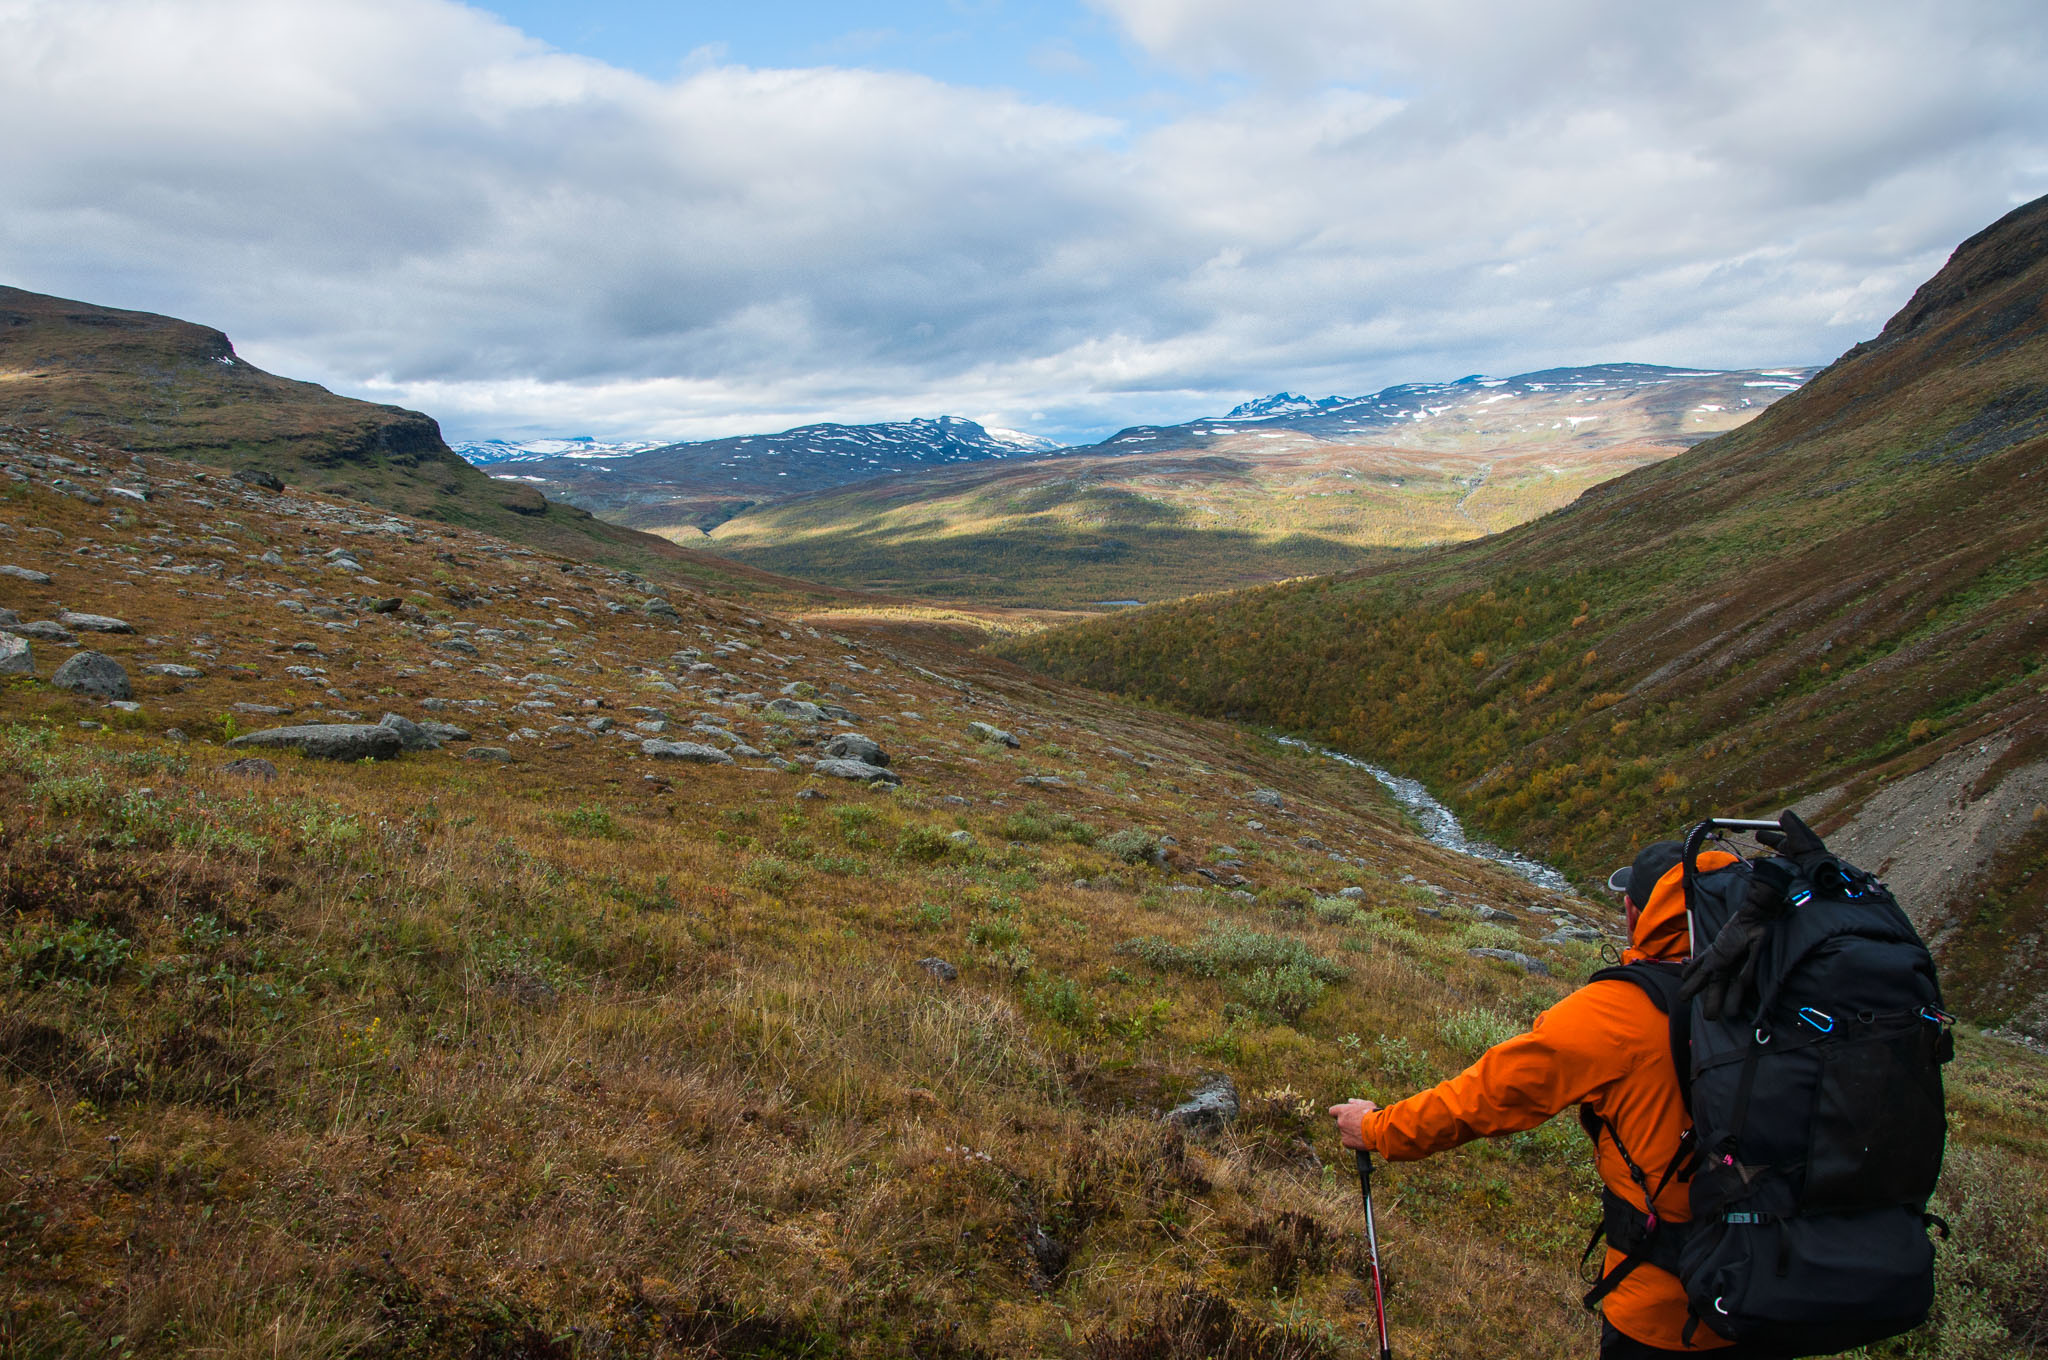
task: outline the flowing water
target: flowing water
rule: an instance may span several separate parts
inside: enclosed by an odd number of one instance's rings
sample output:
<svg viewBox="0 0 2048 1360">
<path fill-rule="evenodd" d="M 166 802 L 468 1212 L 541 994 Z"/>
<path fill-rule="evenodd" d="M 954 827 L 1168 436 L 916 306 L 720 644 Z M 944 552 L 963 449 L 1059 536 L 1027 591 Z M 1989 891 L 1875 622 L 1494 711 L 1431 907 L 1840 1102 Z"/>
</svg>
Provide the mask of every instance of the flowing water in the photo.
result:
<svg viewBox="0 0 2048 1360">
<path fill-rule="evenodd" d="M 1283 745 L 1316 753 L 1330 760 L 1368 773 L 1416 816 L 1428 840 L 1444 848 L 1491 861 L 1551 891 L 1574 895 L 1577 891 L 1565 875 L 1553 867 L 1504 848 L 1468 837 L 1457 817 L 1430 794 L 1419 781 L 1400 776 L 1370 763 L 1296 738 L 1282 737 L 1276 739 Z"/>
</svg>

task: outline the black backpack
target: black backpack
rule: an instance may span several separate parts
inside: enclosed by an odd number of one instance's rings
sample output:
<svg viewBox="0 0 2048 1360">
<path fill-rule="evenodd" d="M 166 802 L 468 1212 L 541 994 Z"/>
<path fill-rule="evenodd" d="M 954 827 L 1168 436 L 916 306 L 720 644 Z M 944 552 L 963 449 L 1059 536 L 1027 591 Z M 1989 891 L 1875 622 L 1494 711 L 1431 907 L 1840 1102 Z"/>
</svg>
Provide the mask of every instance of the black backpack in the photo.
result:
<svg viewBox="0 0 2048 1360">
<path fill-rule="evenodd" d="M 1782 1357 L 1831 1354 L 1910 1330 L 1925 1321 L 1933 1301 L 1933 1248 L 1927 1229 L 1948 1227 L 1924 1211 L 1942 1165 L 1946 1126 L 1941 1069 L 1954 1051 L 1930 952 L 1883 883 L 1834 857 L 1789 814 L 1779 823 L 1707 820 L 1687 835 L 1682 862 L 1693 951 L 1702 954 L 1747 901 L 1760 874 L 1783 901 L 1756 945 L 1753 993 L 1737 1011 L 1710 1021 L 1698 999 L 1680 1002 L 1681 964 L 1648 961 L 1603 969 L 1593 976 L 1639 985 L 1670 1018 L 1672 1054 L 1693 1126 L 1656 1185 L 1616 1138 L 1616 1145 L 1652 1212 L 1648 1216 L 1609 1191 L 1587 1257 L 1603 1234 L 1625 1257 L 1585 1298 L 1589 1310 L 1640 1264 L 1651 1263 L 1679 1277 L 1689 1297 L 1688 1345 L 1701 1324 L 1727 1339 Z M 1698 849 L 1717 830 L 1751 830 L 1782 842 L 1779 826 L 1799 832 L 1783 854 L 1699 872 Z M 1674 1178 L 1689 1182 L 1690 1223 L 1661 1223 L 1654 1213 L 1655 1194 Z M 1582 1108 L 1581 1118 L 1596 1141 L 1606 1125 Z"/>
</svg>

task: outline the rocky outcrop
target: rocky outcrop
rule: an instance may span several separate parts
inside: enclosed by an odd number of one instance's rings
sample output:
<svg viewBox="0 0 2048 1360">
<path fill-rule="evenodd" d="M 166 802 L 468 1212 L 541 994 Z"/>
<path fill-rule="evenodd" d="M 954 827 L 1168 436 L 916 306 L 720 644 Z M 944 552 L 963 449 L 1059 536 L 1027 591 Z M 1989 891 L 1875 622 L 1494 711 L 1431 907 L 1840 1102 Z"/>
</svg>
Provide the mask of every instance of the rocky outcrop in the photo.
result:
<svg viewBox="0 0 2048 1360">
<path fill-rule="evenodd" d="M 338 760 L 385 759 L 398 757 L 404 748 L 401 736 L 391 728 L 374 724 L 308 724 L 262 730 L 237 737 L 228 743 L 232 747 L 289 750 L 310 758 Z"/>
</svg>

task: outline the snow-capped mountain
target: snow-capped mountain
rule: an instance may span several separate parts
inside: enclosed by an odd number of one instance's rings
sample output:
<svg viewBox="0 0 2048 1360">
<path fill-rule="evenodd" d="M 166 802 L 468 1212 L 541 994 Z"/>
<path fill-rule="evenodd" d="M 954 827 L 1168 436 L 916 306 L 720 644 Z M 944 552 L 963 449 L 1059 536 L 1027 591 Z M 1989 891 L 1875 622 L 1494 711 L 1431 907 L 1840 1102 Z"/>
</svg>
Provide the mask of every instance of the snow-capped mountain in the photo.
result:
<svg viewBox="0 0 2048 1360">
<path fill-rule="evenodd" d="M 1538 371 L 1504 378 L 1475 375 L 1445 383 L 1396 385 L 1365 396 L 1312 399 L 1285 391 L 1239 404 L 1227 415 L 1170 426 L 1134 426 L 1078 453 L 1097 454 L 1123 450 L 1156 452 L 1175 447 L 1208 448 L 1218 439 L 1276 439 L 1292 434 L 1340 444 L 1394 442 L 1408 448 L 1481 438 L 1519 443 L 1573 436 L 1611 436 L 1623 426 L 1641 437 L 1687 444 L 1723 431 L 1804 384 L 1818 370 L 1798 368 L 1717 371 L 1622 363 Z"/>
<path fill-rule="evenodd" d="M 521 480 L 541 487 L 546 493 L 623 523 L 654 522 L 645 512 L 648 507 L 669 507 L 658 519 L 673 523 L 672 507 L 688 508 L 692 522 L 716 523 L 746 506 L 923 467 L 1042 454 L 1059 447 L 1054 441 L 1012 430 L 988 429 L 970 420 L 944 416 L 862 425 L 823 423 L 767 434 L 678 443 L 602 455 L 580 441 L 563 453 L 493 460 L 493 475 Z"/>
<path fill-rule="evenodd" d="M 660 446 L 662 441 L 600 441 L 588 435 L 516 441 L 497 439 L 455 442 L 450 447 L 471 464 L 481 467 L 554 458 L 601 458 L 626 456 Z"/>
<path fill-rule="evenodd" d="M 1304 415 L 1313 414 L 1343 405 L 1352 400 L 1334 395 L 1320 399 L 1312 399 L 1305 396 L 1286 392 L 1282 392 L 1245 402 L 1233 408 L 1223 419 L 1234 420 L 1254 420 L 1286 415 Z"/>
</svg>

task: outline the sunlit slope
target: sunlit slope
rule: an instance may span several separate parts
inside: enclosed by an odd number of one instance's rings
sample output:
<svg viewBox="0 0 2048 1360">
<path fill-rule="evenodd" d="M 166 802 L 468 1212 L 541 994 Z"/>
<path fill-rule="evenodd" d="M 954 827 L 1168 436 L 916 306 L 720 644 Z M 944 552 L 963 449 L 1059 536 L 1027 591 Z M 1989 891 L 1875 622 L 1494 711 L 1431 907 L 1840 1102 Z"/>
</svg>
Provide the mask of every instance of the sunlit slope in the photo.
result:
<svg viewBox="0 0 2048 1360">
<path fill-rule="evenodd" d="M 741 568 L 601 520 L 524 485 L 494 480 L 449 450 L 435 421 L 421 413 L 339 396 L 318 385 L 268 374 L 239 357 L 223 332 L 181 320 L 0 287 L 0 424 L 52 430 L 133 451 L 187 459 L 229 470 L 261 468 L 291 484 L 370 503 L 392 511 L 484 531 L 558 555 L 605 562 L 662 577 L 743 590 L 768 599 L 825 601 L 838 594 Z"/>
<path fill-rule="evenodd" d="M 1774 809 L 1801 797 L 1881 868 L 1914 877 L 1919 915 L 1943 937 L 1955 985 L 1982 1015 L 2045 1024 L 2034 957 L 2048 895 L 2048 815 L 2033 816 L 2048 746 L 2039 664 L 2048 629 L 2048 512 L 2040 495 L 2048 447 L 2048 199 L 2024 206 L 1965 244 L 1882 332 L 1743 429 L 1594 489 L 1565 509 L 1504 535 L 1356 574 L 1192 601 L 1089 623 L 1012 645 L 1009 654 L 1062 676 L 1190 708 L 1305 730 L 1423 777 L 1482 827 L 1558 858 L 1588 877 L 1688 815 Z"/>
<path fill-rule="evenodd" d="M 1249 452 L 1078 455 L 913 474 L 757 509 L 712 531 L 710 549 L 751 565 L 845 585 L 937 598 L 1061 607 L 1112 599 L 1149 601 L 1291 577 L 1353 570 L 1385 552 L 1459 541 L 1522 522 L 1631 467 L 1671 455 L 1673 448 L 1639 445 L 1509 454 L 1430 453 L 1390 447 L 1337 444 L 1290 433 Z M 685 528 L 677 541 L 703 541 Z"/>
</svg>

